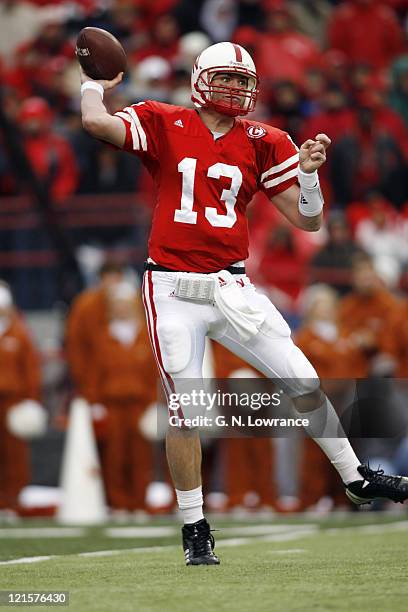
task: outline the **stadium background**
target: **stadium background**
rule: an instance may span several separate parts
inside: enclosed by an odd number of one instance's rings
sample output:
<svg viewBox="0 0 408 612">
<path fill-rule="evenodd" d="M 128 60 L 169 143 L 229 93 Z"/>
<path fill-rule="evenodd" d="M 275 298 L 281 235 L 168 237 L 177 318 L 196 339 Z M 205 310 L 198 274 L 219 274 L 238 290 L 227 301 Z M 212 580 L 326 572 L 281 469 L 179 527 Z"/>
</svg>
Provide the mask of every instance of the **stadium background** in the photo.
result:
<svg viewBox="0 0 408 612">
<path fill-rule="evenodd" d="M 251 252 L 248 268 L 253 281 L 268 294 L 289 321 L 301 347 L 325 378 L 373 377 L 382 390 L 389 376 L 404 378 L 408 373 L 407 326 L 408 201 L 407 142 L 408 101 L 407 4 L 404 0 L 375 1 L 227 0 L 182 1 L 172 0 L 80 0 L 69 2 L 22 1 L 4 1 L 0 8 L 0 63 L 1 85 L 0 138 L 0 278 L 9 283 L 15 300 L 16 329 L 2 332 L 0 387 L 0 508 L 5 516 L 32 513 L 19 493 L 28 484 L 57 487 L 69 405 L 75 394 L 84 395 L 92 408 L 109 505 L 116 514 L 167 511 L 174 506 L 170 499 L 147 505 L 144 493 L 150 482 L 168 481 L 162 443 L 149 443 L 139 431 L 139 420 L 154 398 L 155 372 L 142 323 L 133 343 L 118 342 L 113 351 L 109 323 L 122 316 L 141 321 L 140 302 L 124 289 L 115 291 L 115 282 L 125 276 L 135 287 L 142 272 L 149 224 L 154 204 L 151 180 L 138 161 L 91 139 L 82 129 L 79 113 L 79 78 L 74 53 L 76 35 L 83 26 L 107 28 L 121 40 L 128 54 L 129 68 L 122 85 L 106 98 L 110 111 L 150 98 L 176 104 L 188 105 L 191 62 L 210 43 L 228 39 L 243 45 L 253 54 L 261 80 L 261 97 L 254 117 L 288 131 L 297 144 L 323 131 L 333 140 L 327 163 L 320 173 L 326 204 L 325 227 L 313 235 L 292 229 L 261 196 L 249 208 Z M 312 508 L 322 513 L 347 504 L 339 483 L 316 448 L 300 439 L 217 440 L 205 447 L 204 465 L 208 507 L 228 511 L 278 510 L 283 512 Z M 28 445 L 10 435 L 6 417 L 14 404 L 28 398 L 41 401 L 49 413 L 46 433 Z M 359 454 L 393 471 L 408 473 L 405 413 L 397 439 L 359 441 Z M 223 379 L 245 366 L 214 345 L 211 368 L 216 376 Z M 16 333 L 26 360 L 26 379 L 10 357 L 10 337 Z M 93 285 L 94 309 L 81 314 L 76 296 Z M 127 432 L 133 437 L 125 466 L 122 456 Z M 103 283 L 96 272 L 107 262 Z M 110 377 L 114 390 L 100 383 Z M 35 376 L 38 351 L 41 368 Z M 51 503 L 42 512 L 53 510 Z"/>
</svg>

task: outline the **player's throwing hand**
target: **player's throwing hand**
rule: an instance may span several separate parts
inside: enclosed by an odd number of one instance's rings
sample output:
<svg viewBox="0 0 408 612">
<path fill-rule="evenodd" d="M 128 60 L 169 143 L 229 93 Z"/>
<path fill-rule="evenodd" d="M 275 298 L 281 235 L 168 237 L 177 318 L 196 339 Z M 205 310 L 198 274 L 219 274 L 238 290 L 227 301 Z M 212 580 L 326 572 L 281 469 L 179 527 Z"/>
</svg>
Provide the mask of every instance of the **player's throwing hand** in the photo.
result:
<svg viewBox="0 0 408 612">
<path fill-rule="evenodd" d="M 321 133 L 316 136 L 315 139 L 308 139 L 301 145 L 299 153 L 300 169 L 306 173 L 311 173 L 318 169 L 326 160 L 326 150 L 332 142 L 326 134 Z"/>
<path fill-rule="evenodd" d="M 122 81 L 123 76 L 124 72 L 120 72 L 114 79 L 110 80 L 95 80 L 90 78 L 84 71 L 81 66 L 79 66 L 81 85 L 87 81 L 93 81 L 101 85 L 105 91 L 112 89 Z"/>
</svg>

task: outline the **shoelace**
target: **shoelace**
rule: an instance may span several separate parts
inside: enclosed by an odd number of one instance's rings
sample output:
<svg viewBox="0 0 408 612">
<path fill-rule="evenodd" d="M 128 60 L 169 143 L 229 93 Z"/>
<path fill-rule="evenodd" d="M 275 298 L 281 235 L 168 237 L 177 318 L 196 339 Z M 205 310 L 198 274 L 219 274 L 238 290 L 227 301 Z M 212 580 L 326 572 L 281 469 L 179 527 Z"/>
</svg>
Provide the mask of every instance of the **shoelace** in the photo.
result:
<svg viewBox="0 0 408 612">
<path fill-rule="evenodd" d="M 401 476 L 394 476 L 384 475 L 384 470 L 382 469 L 373 470 L 368 467 L 367 469 L 369 473 L 367 475 L 370 482 L 376 484 L 380 484 L 388 486 L 398 486 L 401 480 Z"/>
<path fill-rule="evenodd" d="M 206 554 L 211 553 L 215 545 L 214 538 L 210 531 L 205 530 L 202 531 L 196 530 L 193 536 L 192 540 L 192 544 L 194 556 L 202 556 Z M 208 545 L 210 542 L 210 551 Z"/>
</svg>

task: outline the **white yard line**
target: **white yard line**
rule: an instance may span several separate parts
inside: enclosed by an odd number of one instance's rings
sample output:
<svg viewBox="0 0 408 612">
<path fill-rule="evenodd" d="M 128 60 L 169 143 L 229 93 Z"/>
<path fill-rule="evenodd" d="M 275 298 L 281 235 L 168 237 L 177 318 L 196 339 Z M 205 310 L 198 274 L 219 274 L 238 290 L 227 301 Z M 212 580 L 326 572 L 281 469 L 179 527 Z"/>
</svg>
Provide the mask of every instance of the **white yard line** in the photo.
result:
<svg viewBox="0 0 408 612">
<path fill-rule="evenodd" d="M 139 527 L 113 527 L 104 529 L 104 535 L 115 538 L 143 538 L 147 537 L 152 538 L 170 536 L 176 535 L 180 529 L 175 526 L 141 526 Z"/>
<path fill-rule="evenodd" d="M 310 526 L 315 527 L 314 523 L 309 524 L 282 524 L 270 525 L 266 524 L 254 525 L 250 525 L 242 527 L 237 526 L 231 527 L 222 527 L 220 531 L 223 534 L 242 536 L 251 536 L 271 534 L 282 533 L 291 531 L 291 532 L 303 529 Z"/>
<path fill-rule="evenodd" d="M 108 537 L 121 538 L 130 538 L 159 537 L 177 535 L 179 532 L 179 526 L 144 526 L 136 527 L 131 526 L 129 527 L 117 527 L 107 528 L 103 531 Z M 271 534 L 297 531 L 299 528 L 302 529 L 306 526 L 302 525 L 278 524 L 280 525 L 252 525 L 241 527 L 222 527 L 221 531 L 223 535 L 251 536 Z"/>
<path fill-rule="evenodd" d="M 46 561 L 56 558 L 56 555 L 53 555 L 49 556 L 43 556 L 31 557 L 27 557 L 5 561 L 0 562 L 0 565 L 7 565 L 24 564 L 35 563 L 39 562 Z"/>
<path fill-rule="evenodd" d="M 140 547 L 128 549 L 111 550 L 80 553 L 79 552 L 78 556 L 83 557 L 93 557 L 114 556 L 122 554 L 123 552 L 128 553 L 140 553 L 159 552 L 165 550 L 174 549 L 179 547 L 179 545 L 172 544 L 172 545 L 155 546 L 147 547 Z"/>
<path fill-rule="evenodd" d="M 380 525 L 376 524 L 370 525 L 363 525 L 354 527 L 340 528 L 329 528 L 323 532 L 331 535 L 335 535 L 339 533 L 354 533 L 356 532 L 366 534 L 374 534 L 388 532 L 408 531 L 408 521 L 400 521 L 396 522 Z"/>
<path fill-rule="evenodd" d="M 302 554 L 308 551 L 305 549 L 297 548 L 293 548 L 291 549 L 281 549 L 270 551 L 267 553 L 280 554 Z"/>
<path fill-rule="evenodd" d="M 305 537 L 311 536 L 316 534 L 319 530 L 318 526 L 314 525 L 309 525 L 302 529 L 298 529 L 297 531 L 285 534 L 285 533 L 273 535 L 267 535 L 262 538 L 262 541 L 269 542 L 291 541 Z"/>
<path fill-rule="evenodd" d="M 86 533 L 86 527 L 35 527 L 31 528 L 15 527 L 9 528 L 0 528 L 0 539 L 41 538 L 60 538 L 83 537 Z M 179 526 L 120 526 L 118 527 L 111 527 L 103 529 L 103 535 L 113 538 L 157 538 L 177 535 L 179 532 Z M 288 524 L 270 525 L 251 525 L 240 527 L 222 527 L 222 535 L 251 536 L 291 532 L 297 531 L 304 528 L 306 525 L 292 525 Z"/>
<path fill-rule="evenodd" d="M 308 535 L 312 535 L 317 531 L 317 526 L 311 525 L 303 529 L 299 529 L 294 533 L 280 534 L 229 539 L 221 539 L 217 541 L 217 548 L 245 545 L 259 542 L 290 541 Z M 179 544 L 175 545 L 170 545 L 146 547 L 140 547 L 127 549 L 96 551 L 80 553 L 76 556 L 85 557 L 99 557 L 116 556 L 125 553 L 134 553 L 138 554 L 142 553 L 159 552 L 166 550 L 179 548 Z M 27 563 L 31 563 L 45 561 L 64 556 L 65 555 L 54 555 L 49 556 L 15 559 L 8 561 L 1 561 L 0 566 Z M 282 550 L 277 553 L 284 554 Z"/>
<path fill-rule="evenodd" d="M 253 544 L 260 542 L 276 542 L 291 541 L 316 534 L 317 528 L 312 525 L 310 529 L 300 529 L 293 533 L 285 533 L 273 535 L 257 536 L 252 537 L 234 538 L 223 539 L 217 540 L 217 548 Z"/>
<path fill-rule="evenodd" d="M 408 531 L 408 521 L 398 521 L 400 522 L 378 525 L 366 525 L 344 528 L 331 528 L 324 530 L 320 530 L 318 524 L 309 524 L 289 525 L 285 526 L 292 531 L 285 533 L 275 533 L 250 537 L 221 539 L 217 541 L 217 548 L 254 544 L 260 542 L 274 542 L 291 541 L 315 535 L 319 533 L 331 535 L 335 535 L 341 533 L 358 533 L 370 535 L 389 532 Z M 142 547 L 127 549 L 97 551 L 80 553 L 75 556 L 84 557 L 98 557 L 115 556 L 123 554 L 134 553 L 138 554 L 142 553 L 159 552 L 166 550 L 179 548 L 179 544 L 173 545 Z M 52 555 L 50 556 L 27 557 L 0 562 L 0 566 L 39 562 L 52 560 L 66 555 Z M 305 552 L 305 548 L 270 551 L 270 553 L 285 554 Z"/>
<path fill-rule="evenodd" d="M 25 538 L 37 538 L 41 537 L 50 538 L 77 537 L 82 537 L 85 533 L 85 528 L 76 528 L 70 527 L 66 528 L 56 527 L 20 528 L 13 528 L 0 528 L 0 539 Z"/>
</svg>

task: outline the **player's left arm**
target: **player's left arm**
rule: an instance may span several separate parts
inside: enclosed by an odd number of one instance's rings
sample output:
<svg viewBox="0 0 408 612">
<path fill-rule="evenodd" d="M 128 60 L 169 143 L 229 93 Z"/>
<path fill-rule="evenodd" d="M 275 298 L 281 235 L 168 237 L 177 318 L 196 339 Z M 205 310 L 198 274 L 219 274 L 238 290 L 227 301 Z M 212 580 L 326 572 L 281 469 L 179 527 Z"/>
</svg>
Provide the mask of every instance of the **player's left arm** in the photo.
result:
<svg viewBox="0 0 408 612">
<path fill-rule="evenodd" d="M 296 184 L 291 186 L 283 192 L 273 196 L 273 203 L 284 216 L 295 226 L 306 231 L 316 231 L 321 227 L 322 219 L 323 199 L 319 184 L 317 170 L 326 160 L 326 151 L 331 142 L 327 134 L 318 134 L 314 140 L 309 139 L 302 144 L 299 151 L 299 171 L 298 178 L 300 186 Z"/>
</svg>

